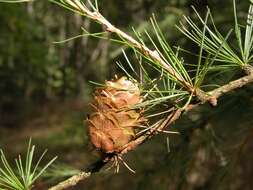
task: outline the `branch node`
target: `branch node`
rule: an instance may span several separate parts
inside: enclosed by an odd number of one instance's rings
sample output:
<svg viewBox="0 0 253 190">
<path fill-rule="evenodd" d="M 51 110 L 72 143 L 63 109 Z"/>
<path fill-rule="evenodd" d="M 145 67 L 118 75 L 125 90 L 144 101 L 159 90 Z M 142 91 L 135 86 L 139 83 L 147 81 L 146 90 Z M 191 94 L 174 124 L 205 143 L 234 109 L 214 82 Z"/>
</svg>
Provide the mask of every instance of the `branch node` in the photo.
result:
<svg viewBox="0 0 253 190">
<path fill-rule="evenodd" d="M 246 74 L 247 75 L 253 75 L 253 66 L 249 64 L 244 64 L 242 67 L 242 68 Z"/>
</svg>

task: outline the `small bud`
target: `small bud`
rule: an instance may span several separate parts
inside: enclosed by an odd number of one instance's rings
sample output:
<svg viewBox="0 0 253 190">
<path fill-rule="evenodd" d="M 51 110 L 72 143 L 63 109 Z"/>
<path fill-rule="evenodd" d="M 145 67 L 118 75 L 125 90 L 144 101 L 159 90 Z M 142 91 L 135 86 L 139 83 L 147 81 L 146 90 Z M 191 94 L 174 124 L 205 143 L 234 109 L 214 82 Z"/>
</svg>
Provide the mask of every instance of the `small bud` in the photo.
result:
<svg viewBox="0 0 253 190">
<path fill-rule="evenodd" d="M 212 97 L 209 98 L 209 102 L 213 107 L 217 106 L 217 98 L 212 96 Z"/>
</svg>

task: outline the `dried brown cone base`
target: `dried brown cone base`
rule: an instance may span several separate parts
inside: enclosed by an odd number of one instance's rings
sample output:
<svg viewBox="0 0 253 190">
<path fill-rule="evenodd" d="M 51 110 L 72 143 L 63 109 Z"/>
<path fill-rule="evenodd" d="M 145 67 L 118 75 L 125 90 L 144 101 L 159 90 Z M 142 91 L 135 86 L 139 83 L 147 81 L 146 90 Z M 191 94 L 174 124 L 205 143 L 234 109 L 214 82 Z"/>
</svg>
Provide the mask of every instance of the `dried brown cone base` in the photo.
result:
<svg viewBox="0 0 253 190">
<path fill-rule="evenodd" d="M 135 131 L 136 127 L 140 125 L 144 120 L 142 116 L 142 110 L 138 109 L 131 109 L 131 107 L 137 104 L 142 102 L 141 94 L 137 84 L 129 80 L 125 77 L 124 77 L 110 81 L 106 81 L 105 86 L 95 89 L 94 102 L 92 105 L 94 111 L 87 120 L 88 122 L 88 134 L 91 142 L 93 146 L 103 154 L 116 154 L 120 151 L 123 146 L 127 144 L 134 139 L 135 135 Z"/>
</svg>

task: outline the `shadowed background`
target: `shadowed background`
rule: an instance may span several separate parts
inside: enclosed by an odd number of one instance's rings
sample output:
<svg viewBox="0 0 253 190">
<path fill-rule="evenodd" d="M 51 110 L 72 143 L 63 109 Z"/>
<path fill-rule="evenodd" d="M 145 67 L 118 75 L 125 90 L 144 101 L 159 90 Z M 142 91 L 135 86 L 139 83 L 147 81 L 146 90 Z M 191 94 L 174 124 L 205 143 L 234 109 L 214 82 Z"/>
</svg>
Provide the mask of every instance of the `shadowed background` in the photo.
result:
<svg viewBox="0 0 253 190">
<path fill-rule="evenodd" d="M 87 19 L 76 15 L 46 1 L 37 1 L 33 3 L 19 4 L 0 4 L 0 125 L 0 146 L 8 153 L 10 160 L 25 150 L 29 137 L 33 138 L 39 152 L 47 148 L 49 149 L 48 157 L 59 155 L 58 162 L 65 163 L 73 167 L 82 169 L 95 159 L 97 155 L 88 144 L 84 120 L 89 111 L 88 103 L 92 97 L 92 92 L 95 86 L 88 81 L 102 82 L 106 79 L 112 78 L 115 74 L 122 75 L 115 62 L 119 60 L 125 62 L 120 49 L 125 48 L 105 40 L 88 37 L 79 38 L 63 43 L 52 43 L 64 40 L 82 33 L 81 26 L 91 32 L 100 31 L 101 27 Z M 253 107 L 253 86 L 251 85 L 230 94 L 218 101 L 219 105 L 215 110 L 206 105 L 184 116 L 173 128 L 181 132 L 180 136 L 169 136 L 170 146 L 167 145 L 166 135 L 159 135 L 128 155 L 126 159 L 130 166 L 138 172 L 134 175 L 122 167 L 119 175 L 107 170 L 94 176 L 73 189 L 165 189 L 171 190 L 231 189 L 253 189 L 253 167 L 252 163 L 253 155 L 252 129 L 253 123 L 252 115 Z M 195 17 L 190 5 L 194 5 L 203 16 L 206 11 L 206 6 L 210 7 L 217 25 L 222 31 L 227 32 L 233 25 L 232 1 L 204 0 L 159 0 L 155 1 L 149 0 L 122 1 L 114 0 L 107 1 L 100 0 L 100 7 L 102 14 L 115 25 L 132 34 L 132 26 L 138 31 L 143 33 L 145 28 L 150 31 L 149 17 L 155 13 L 162 29 L 171 45 L 179 45 L 196 53 L 199 49 L 186 39 L 175 27 L 182 18 L 183 14 Z M 245 0 L 237 3 L 239 20 L 245 20 L 249 3 Z M 39 190 L 56 183 L 52 178 L 46 183 L 36 184 Z M 190 62 L 196 61 L 189 55 L 185 57 Z M 219 75 L 217 79 L 226 80 L 225 75 Z M 131 51 L 126 50 L 131 58 Z"/>
</svg>

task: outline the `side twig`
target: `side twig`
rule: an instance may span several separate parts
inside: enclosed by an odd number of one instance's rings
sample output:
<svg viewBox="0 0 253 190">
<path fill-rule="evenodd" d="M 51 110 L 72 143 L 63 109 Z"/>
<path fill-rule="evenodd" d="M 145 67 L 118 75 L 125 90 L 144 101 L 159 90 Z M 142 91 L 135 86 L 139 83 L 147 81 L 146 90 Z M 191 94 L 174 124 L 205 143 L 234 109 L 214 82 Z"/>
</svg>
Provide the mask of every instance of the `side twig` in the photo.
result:
<svg viewBox="0 0 253 190">
<path fill-rule="evenodd" d="M 106 32 L 114 33 L 127 42 L 129 45 L 134 47 L 140 51 L 144 55 L 156 62 L 159 62 L 162 67 L 173 77 L 180 83 L 190 92 L 197 96 L 200 101 L 195 104 L 190 104 L 183 108 L 178 109 L 173 112 L 166 118 L 160 122 L 160 124 L 146 132 L 139 137 L 132 141 L 122 148 L 118 153 L 119 156 L 121 156 L 136 148 L 143 143 L 157 134 L 157 130 L 162 130 L 172 124 L 179 119 L 183 112 L 187 112 L 195 108 L 201 104 L 208 102 L 212 105 L 217 105 L 217 99 L 223 95 L 248 84 L 253 82 L 253 68 L 248 65 L 245 66 L 247 75 L 241 78 L 231 82 L 223 86 L 206 93 L 200 89 L 196 89 L 189 83 L 182 78 L 175 70 L 170 64 L 168 64 L 156 50 L 152 50 L 147 47 L 136 40 L 131 36 L 127 34 L 113 25 L 105 18 L 95 9 L 91 10 L 86 6 L 78 0 L 64 0 L 69 4 L 73 10 L 82 14 L 88 17 L 98 23 L 104 26 Z M 112 155 L 108 155 L 108 156 L 90 165 L 85 171 L 78 174 L 68 179 L 49 189 L 50 190 L 63 190 L 75 185 L 80 181 L 87 179 L 89 177 L 94 173 L 100 171 L 101 168 L 113 159 Z"/>
<path fill-rule="evenodd" d="M 156 50 L 152 50 L 147 47 L 136 40 L 131 36 L 127 34 L 112 24 L 102 15 L 96 10 L 92 11 L 85 5 L 78 0 L 65 0 L 72 8 L 74 10 L 82 14 L 105 27 L 105 31 L 112 33 L 114 33 L 126 41 L 132 46 L 136 48 L 146 56 L 150 58 L 155 62 L 159 62 L 166 71 L 180 83 L 190 92 L 193 92 L 194 90 L 191 84 L 186 81 L 177 73 L 173 67 L 164 60 Z"/>
<path fill-rule="evenodd" d="M 119 153 L 120 157 L 121 156 L 125 154 L 134 149 L 152 137 L 158 133 L 155 133 L 157 129 L 162 130 L 167 127 L 168 127 L 172 124 L 177 120 L 179 119 L 182 113 L 187 112 L 206 102 L 208 102 L 211 100 L 209 98 L 215 99 L 215 100 L 225 94 L 242 87 L 248 84 L 253 82 L 253 70 L 252 68 L 252 72 L 249 72 L 249 75 L 243 77 L 239 79 L 233 81 L 225 85 L 207 93 L 208 94 L 208 98 L 206 98 L 204 102 L 202 101 L 193 105 L 189 105 L 182 109 L 179 109 L 175 111 L 165 119 L 163 121 L 158 127 L 159 128 L 152 129 L 128 144 L 122 148 L 122 149 Z M 90 165 L 85 171 L 86 172 L 81 172 L 78 174 L 68 179 L 49 189 L 50 190 L 61 190 L 66 189 L 77 184 L 78 182 L 86 179 L 92 175 L 94 173 L 100 171 L 100 169 L 110 161 L 111 161 L 112 157 L 110 154 L 109 156 L 104 159 L 102 159 Z"/>
</svg>

